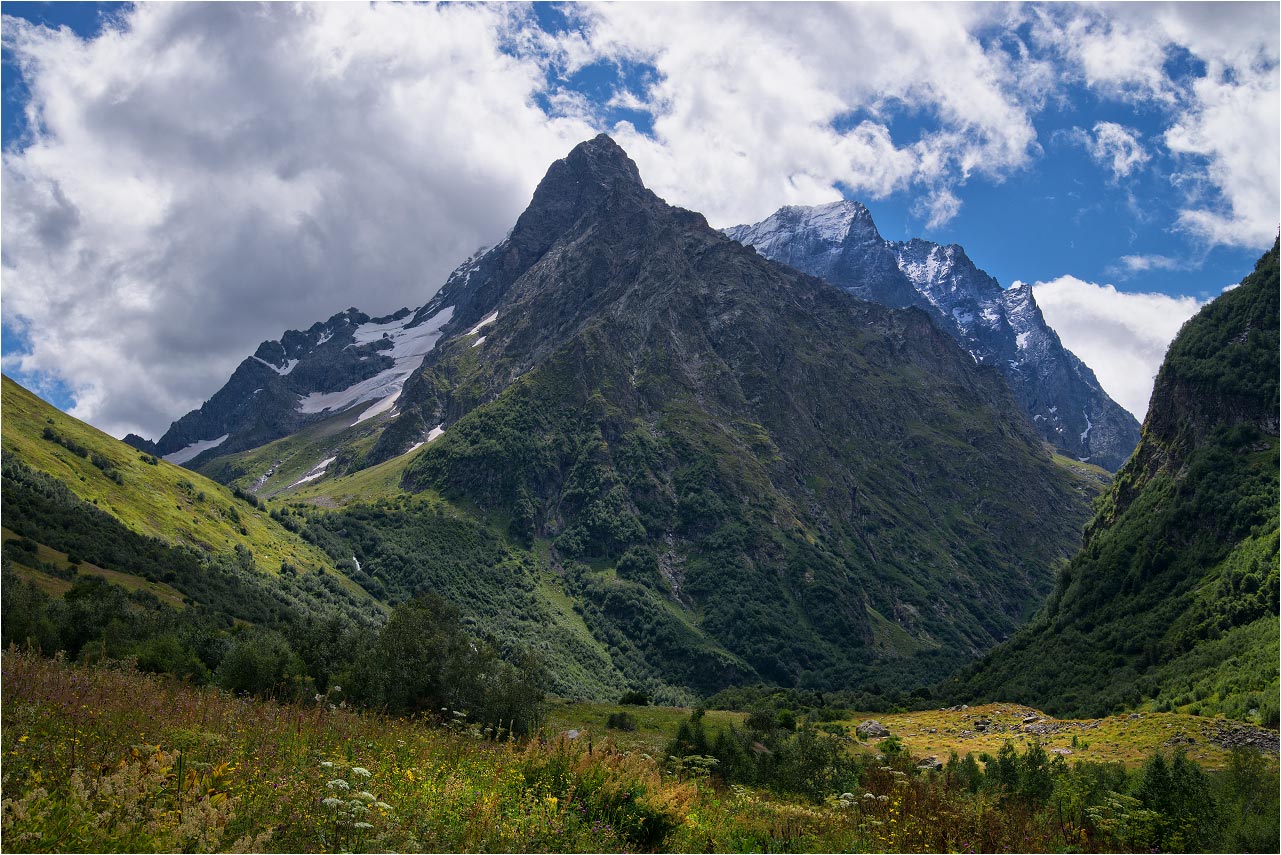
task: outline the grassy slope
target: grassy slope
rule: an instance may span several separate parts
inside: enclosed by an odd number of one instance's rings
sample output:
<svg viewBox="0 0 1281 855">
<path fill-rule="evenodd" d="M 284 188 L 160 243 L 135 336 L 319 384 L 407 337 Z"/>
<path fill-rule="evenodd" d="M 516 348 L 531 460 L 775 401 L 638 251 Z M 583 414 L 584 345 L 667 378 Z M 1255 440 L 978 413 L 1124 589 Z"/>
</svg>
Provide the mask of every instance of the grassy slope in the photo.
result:
<svg viewBox="0 0 1281 855">
<path fill-rule="evenodd" d="M 229 489 L 187 469 L 161 461 L 153 466 L 136 450 L 52 407 L 9 378 L 4 376 L 2 408 L 3 452 L 59 480 L 80 498 L 111 514 L 135 532 L 177 545 L 187 545 L 205 552 L 228 552 L 240 544 L 252 551 L 259 571 L 277 575 L 282 562 L 309 568 L 334 568 L 328 555 L 271 520 L 266 509 L 256 509 L 234 498 Z M 41 436 L 46 426 L 109 460 L 124 482 L 118 485 L 90 461 Z"/>
<path fill-rule="evenodd" d="M 4 829 L 7 851 L 691 851 L 1122 851 L 1124 847 L 1062 808 L 1046 807 L 1034 820 L 991 797 L 944 789 L 944 776 L 872 766 L 856 789 L 866 795 L 854 806 L 802 802 L 740 787 L 725 789 L 674 777 L 637 751 L 666 741 L 688 710 L 628 707 L 641 725 L 634 735 L 603 732 L 596 723 L 614 709 L 601 705 L 560 706 L 552 712 L 543 740 L 497 744 L 414 721 L 315 706 L 255 702 L 132 671 L 77 668 L 24 653 L 5 652 L 2 745 L 6 772 Z M 368 826 L 361 835 L 320 800 L 337 795 L 349 798 L 362 788 L 381 801 L 362 815 Z M 1177 718 L 1154 716 L 1118 733 L 1134 745 L 1154 745 L 1178 726 Z M 1107 723 L 1099 725 L 1086 756 L 1117 760 Z M 1260 771 L 1259 786 L 1275 791 L 1276 761 L 1268 758 Z M 712 711 L 706 718 L 713 728 L 737 716 Z M 912 726 L 890 719 L 910 743 Z M 329 784 L 338 778 L 353 784 L 347 792 Z M 571 741 L 564 730 L 590 728 Z"/>
<path fill-rule="evenodd" d="M 1121 762 L 1132 768 L 1141 765 L 1155 750 L 1168 750 L 1176 744 L 1184 746 L 1190 759 L 1207 768 L 1224 769 L 1231 751 L 1214 741 L 1227 725 L 1223 720 L 1178 713 L 1149 713 L 1120 715 L 1096 719 L 1058 720 L 1028 706 L 996 703 L 972 707 L 898 713 L 852 713 L 848 719 L 835 723 L 845 726 L 851 738 L 858 723 L 871 719 L 881 722 L 916 757 L 935 757 L 946 762 L 950 752 L 995 755 L 1008 739 L 1021 749 L 1034 738 L 1049 752 L 1065 751 L 1068 761 Z M 626 750 L 659 756 L 692 710 L 681 707 L 643 706 L 557 701 L 549 708 L 546 729 L 554 733 L 577 729 L 599 741 L 608 740 Z M 703 718 L 709 732 L 728 725 L 743 727 L 745 713 L 711 710 Z M 636 731 L 611 729 L 605 725 L 610 714 L 626 712 L 636 720 Z M 880 740 L 851 742 L 851 751 L 874 750 Z M 1041 735 L 1024 729 L 1024 718 L 1037 716 L 1036 726 L 1050 731 Z M 984 718 L 991 723 L 986 732 L 976 731 L 974 723 Z"/>
<path fill-rule="evenodd" d="M 1027 627 L 949 686 L 955 699 L 1016 699 L 1061 714 L 1084 715 L 1130 708 L 1183 709 L 1275 724 L 1277 714 L 1278 488 L 1277 386 L 1278 248 L 1272 248 L 1238 287 L 1219 296 L 1186 324 L 1169 349 L 1158 378 L 1140 446 L 1097 505 L 1081 551 L 1062 572 L 1043 612 Z"/>
<path fill-rule="evenodd" d="M 67 553 L 39 544 L 36 555 L 37 560 L 58 570 L 70 571 L 74 568 L 75 574 L 98 576 L 129 591 L 145 590 L 156 596 L 162 603 L 178 609 L 185 608 L 184 594 L 164 582 L 154 582 L 136 575 L 99 567 L 83 560 L 74 566 L 69 562 Z M 13 568 L 19 576 L 33 582 L 47 593 L 57 597 L 64 594 L 74 585 L 71 581 L 14 560 Z M 0 529 L 0 539 L 6 542 L 20 537 L 7 529 Z"/>
</svg>

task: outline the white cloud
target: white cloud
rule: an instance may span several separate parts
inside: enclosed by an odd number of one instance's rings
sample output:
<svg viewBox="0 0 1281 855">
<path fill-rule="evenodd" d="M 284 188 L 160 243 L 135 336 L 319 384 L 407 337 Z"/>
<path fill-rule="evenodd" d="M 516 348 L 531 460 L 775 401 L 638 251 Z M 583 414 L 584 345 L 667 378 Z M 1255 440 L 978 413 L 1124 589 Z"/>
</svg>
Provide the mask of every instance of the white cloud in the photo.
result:
<svg viewBox="0 0 1281 855">
<path fill-rule="evenodd" d="M 1099 122 L 1094 125 L 1092 134 L 1080 128 L 1075 128 L 1072 138 L 1084 147 L 1094 161 L 1110 170 L 1114 182 L 1127 176 L 1137 167 L 1147 162 L 1151 158 L 1141 143 L 1137 132 L 1113 122 Z"/>
<path fill-rule="evenodd" d="M 607 59 L 645 64 L 657 70 L 652 85 L 617 95 L 616 102 L 651 114 L 654 133 L 646 136 L 627 124 L 614 130 L 656 192 L 682 205 L 702 211 L 718 227 L 760 220 L 785 204 L 816 204 L 841 198 L 838 182 L 866 199 L 913 187 L 931 217 L 931 229 L 948 221 L 961 207 L 954 189 L 975 173 L 1000 178 L 1031 163 L 1038 148 L 1030 114 L 1050 80 L 1039 63 L 977 35 L 1005 23 L 1008 7 L 941 5 L 928 12 L 907 4 L 669 4 L 659 14 L 645 4 L 604 4 L 579 8 L 592 45 Z M 902 107 L 935 120 L 918 138 L 894 140 L 885 115 Z"/>
<path fill-rule="evenodd" d="M 1060 52 L 1067 61 L 1063 75 L 1079 74 L 1084 83 L 1108 97 L 1118 97 L 1161 109 L 1169 118 L 1163 140 L 1167 151 L 1180 159 L 1172 182 L 1186 193 L 1178 225 L 1207 244 L 1259 248 L 1271 243 L 1281 211 L 1281 56 L 1277 35 L 1281 22 L 1281 7 L 1274 3 L 1179 3 L 1171 4 L 1119 4 L 1038 10 L 1036 39 Z M 1185 65 L 1192 79 L 1169 70 Z"/>
<path fill-rule="evenodd" d="M 118 435 L 131 429 L 154 434 L 215 390 L 256 343 L 356 304 L 372 314 L 425 302 L 457 262 L 510 228 L 548 164 L 596 131 L 581 115 L 548 115 L 534 103 L 547 87 L 542 55 L 520 58 L 500 50 L 503 39 L 526 28 L 525 10 L 506 6 L 139 4 L 124 16 L 125 25 L 89 42 L 6 16 L 3 35 L 32 91 L 29 114 L 36 135 L 24 150 L 5 152 L 3 174 L 4 316 L 28 335 L 32 351 L 5 367 L 60 376 L 74 388 L 77 414 Z"/>
<path fill-rule="evenodd" d="M 1140 273 L 1155 270 L 1178 270 L 1188 265 L 1176 258 L 1154 254 L 1152 255 L 1125 255 L 1120 260 L 1120 265 L 1125 272 L 1132 273 Z"/>
<path fill-rule="evenodd" d="M 1170 343 L 1181 327 L 1203 304 L 1191 297 L 1175 297 L 1154 293 L 1125 293 L 1108 284 L 1099 285 L 1067 275 L 1048 282 L 1037 282 L 1034 286 L 1034 296 L 1048 323 L 1059 335 L 1064 345 L 1091 367 L 1100 383 L 1111 397 L 1142 421 L 1146 413 L 1154 379 Z"/>
</svg>

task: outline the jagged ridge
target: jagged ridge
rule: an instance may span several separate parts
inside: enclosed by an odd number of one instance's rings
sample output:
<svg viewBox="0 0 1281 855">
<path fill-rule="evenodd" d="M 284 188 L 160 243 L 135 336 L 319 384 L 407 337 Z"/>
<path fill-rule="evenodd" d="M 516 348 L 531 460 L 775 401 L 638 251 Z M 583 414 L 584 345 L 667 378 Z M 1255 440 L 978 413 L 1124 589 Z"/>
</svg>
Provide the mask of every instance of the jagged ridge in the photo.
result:
<svg viewBox="0 0 1281 855">
<path fill-rule="evenodd" d="M 759 224 L 734 226 L 724 233 L 771 258 L 831 282 L 859 297 L 893 307 L 919 306 L 979 362 L 999 369 L 1040 435 L 1068 455 L 1115 471 L 1128 457 L 1138 442 L 1138 422 L 1103 391 L 1090 368 L 1069 352 L 1046 322 L 1028 286 L 1005 289 L 975 265 L 958 245 L 941 246 L 918 238 L 904 243 L 882 239 L 866 207 L 851 200 L 813 207 L 786 206 Z"/>
</svg>

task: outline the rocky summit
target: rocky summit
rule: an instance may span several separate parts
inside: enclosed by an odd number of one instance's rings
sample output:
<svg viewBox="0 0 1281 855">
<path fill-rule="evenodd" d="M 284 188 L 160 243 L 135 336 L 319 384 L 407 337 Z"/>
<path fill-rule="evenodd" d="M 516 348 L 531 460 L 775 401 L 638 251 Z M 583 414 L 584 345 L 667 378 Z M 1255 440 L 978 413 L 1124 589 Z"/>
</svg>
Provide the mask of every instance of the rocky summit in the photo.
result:
<svg viewBox="0 0 1281 855">
<path fill-rule="evenodd" d="M 784 207 L 759 224 L 730 227 L 725 234 L 758 250 L 767 257 L 822 278 L 863 299 L 894 307 L 919 306 L 978 363 L 999 369 L 1039 435 L 1067 455 L 1114 471 L 1123 464 L 1138 442 L 1139 423 L 1104 392 L 1090 368 L 1067 349 L 1046 322 L 1027 284 L 1005 289 L 972 262 L 961 247 L 915 239 L 905 242 L 883 240 L 867 208 L 858 202 L 844 201 L 816 207 Z"/>
</svg>

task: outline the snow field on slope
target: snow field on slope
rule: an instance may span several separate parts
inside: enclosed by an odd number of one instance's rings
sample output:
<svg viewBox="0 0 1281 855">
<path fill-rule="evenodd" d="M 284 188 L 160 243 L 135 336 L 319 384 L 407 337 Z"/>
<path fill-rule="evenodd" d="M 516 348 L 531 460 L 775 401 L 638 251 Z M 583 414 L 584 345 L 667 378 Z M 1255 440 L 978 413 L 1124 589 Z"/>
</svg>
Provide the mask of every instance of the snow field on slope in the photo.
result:
<svg viewBox="0 0 1281 855">
<path fill-rule="evenodd" d="M 297 410 L 308 415 L 327 411 L 338 412 L 365 401 L 383 399 L 376 407 L 388 409 L 394 404 L 406 380 L 438 342 L 442 328 L 452 319 L 453 307 L 445 307 L 418 327 L 406 328 L 412 317 L 383 324 L 367 324 L 359 326 L 353 335 L 357 344 L 367 344 L 386 337 L 394 343 L 391 351 L 381 351 L 395 361 L 394 365 L 376 375 L 337 392 L 309 394 L 299 400 Z M 376 414 L 367 412 L 362 419 Z"/>
</svg>

